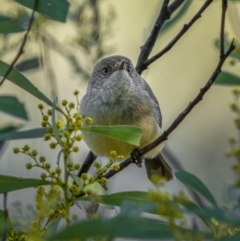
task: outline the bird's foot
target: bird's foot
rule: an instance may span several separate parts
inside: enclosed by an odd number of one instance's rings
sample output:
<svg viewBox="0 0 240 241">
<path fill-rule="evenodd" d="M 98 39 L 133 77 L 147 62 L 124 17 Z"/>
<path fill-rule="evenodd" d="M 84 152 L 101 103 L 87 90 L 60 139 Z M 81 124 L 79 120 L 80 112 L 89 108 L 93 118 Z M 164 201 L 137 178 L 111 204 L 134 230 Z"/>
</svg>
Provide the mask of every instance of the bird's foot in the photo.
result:
<svg viewBox="0 0 240 241">
<path fill-rule="evenodd" d="M 138 167 L 142 167 L 142 162 L 143 164 L 144 159 L 140 154 L 138 150 L 139 149 L 134 149 L 131 154 L 132 162 L 133 163 L 135 163 Z"/>
</svg>

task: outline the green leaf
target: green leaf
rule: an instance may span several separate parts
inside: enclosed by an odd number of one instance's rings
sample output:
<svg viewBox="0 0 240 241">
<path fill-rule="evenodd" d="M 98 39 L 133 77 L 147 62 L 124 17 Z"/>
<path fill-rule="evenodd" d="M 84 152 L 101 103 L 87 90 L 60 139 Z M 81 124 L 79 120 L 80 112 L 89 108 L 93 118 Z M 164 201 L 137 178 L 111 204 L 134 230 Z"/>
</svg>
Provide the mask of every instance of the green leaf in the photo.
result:
<svg viewBox="0 0 240 241">
<path fill-rule="evenodd" d="M 13 116 L 24 119 L 24 120 L 28 120 L 28 118 L 27 113 L 23 104 L 19 102 L 17 98 L 14 96 L 0 96 L 0 111 L 2 111 Z"/>
<path fill-rule="evenodd" d="M 238 216 L 237 215 L 235 211 L 233 211 L 221 208 L 200 208 L 196 205 L 193 203 L 185 205 L 184 206 L 187 211 L 198 215 L 202 220 L 208 220 L 208 221 L 214 218 L 216 220 L 219 222 L 224 223 L 229 225 L 233 225 L 237 227 L 240 225 L 240 217 Z"/>
<path fill-rule="evenodd" d="M 82 188 L 83 184 L 84 184 L 82 179 L 76 175 L 72 173 L 69 173 L 70 175 L 73 179 L 76 184 L 81 188 Z"/>
<path fill-rule="evenodd" d="M 23 131 L 16 131 L 16 127 L 15 129 L 11 126 L 9 126 L 2 129 L 0 129 L 0 141 L 14 140 L 19 139 L 26 139 L 39 138 L 44 136 L 47 132 L 47 128 L 39 128 Z"/>
<path fill-rule="evenodd" d="M 8 125 L 10 126 L 6 126 L 0 129 L 0 137 L 3 136 L 7 136 L 12 133 L 14 132 L 21 127 L 21 125 L 17 126 L 16 126 Z M 4 140 L 0 140 L 0 152 L 2 151 L 6 141 L 3 139 Z"/>
<path fill-rule="evenodd" d="M 15 21 L 7 16 L 1 15 L 0 16 L 0 34 L 4 34 L 15 33 L 24 31 L 24 29 L 16 22 L 18 21 Z"/>
<path fill-rule="evenodd" d="M 158 240 L 174 239 L 174 235 L 173 235 L 169 226 L 159 220 L 147 218 L 139 217 L 134 217 L 122 215 L 118 215 L 117 217 L 107 220 L 103 220 L 95 219 L 83 221 L 75 224 L 62 230 L 58 233 L 50 238 L 51 241 L 56 240 L 85 239 L 98 236 L 110 237 L 117 238 L 115 237 L 124 238 L 151 240 L 153 239 Z M 179 229 L 179 233 L 185 234 L 187 233 L 193 236 L 201 235 L 204 237 L 209 237 L 211 236 L 207 233 L 184 229 Z"/>
<path fill-rule="evenodd" d="M 217 78 L 215 82 L 215 84 L 221 85 L 236 86 L 236 85 L 239 86 L 240 84 L 240 76 L 235 75 L 228 72 L 223 71 L 223 72 L 220 73 Z"/>
<path fill-rule="evenodd" d="M 81 129 L 79 130 L 93 132 L 102 135 L 130 144 L 135 146 L 139 146 L 142 135 L 142 129 L 138 127 L 134 126 L 126 125 L 118 125 L 114 126 L 88 126 L 80 128 Z"/>
<path fill-rule="evenodd" d="M 65 22 L 68 12 L 70 4 L 69 3 L 67 0 L 37 0 L 37 9 L 36 11 L 40 13 L 46 17 L 56 21 Z M 14 0 L 17 2 L 28 8 L 33 9 L 36 0 Z"/>
<path fill-rule="evenodd" d="M 61 220 L 61 217 L 58 217 L 54 219 L 54 220 L 48 227 L 43 235 L 44 240 L 48 240 L 48 236 L 49 237 L 52 235 L 56 234 L 58 226 Z"/>
<path fill-rule="evenodd" d="M 52 107 L 53 103 L 50 99 L 49 99 L 32 84 L 27 78 L 14 68 L 13 68 L 9 74 L 7 78 L 13 83 L 26 91 L 34 96 L 40 100 L 41 100 L 47 104 Z M 3 76 L 4 76 L 10 65 L 0 60 L 0 75 Z M 58 106 L 56 109 L 61 112 L 63 113 L 63 112 Z"/>
<path fill-rule="evenodd" d="M 6 220 L 5 215 L 5 214 L 3 210 L 0 210 L 0 237 L 2 237 L 5 231 L 6 232 L 7 230 L 7 234 L 11 229 L 12 231 L 13 227 L 10 220 L 9 216 L 8 215 Z"/>
<path fill-rule="evenodd" d="M 133 201 L 139 203 L 139 202 L 142 203 L 150 202 L 149 198 L 147 197 L 149 196 L 147 192 L 135 191 L 131 191 L 127 192 L 122 192 L 116 193 L 109 195 L 103 196 L 99 196 L 98 201 L 99 202 L 104 204 L 109 205 L 121 206 L 124 201 Z M 91 197 L 83 197 L 79 199 L 82 200 L 91 200 Z"/>
<path fill-rule="evenodd" d="M 61 141 L 58 128 L 57 127 L 55 115 L 55 111 L 57 107 L 56 108 L 57 98 L 55 98 L 52 106 L 52 119 L 51 117 L 52 121 L 52 124 L 54 135 L 56 139 L 58 144 L 60 144 Z"/>
<path fill-rule="evenodd" d="M 87 185 L 83 188 L 83 192 L 85 193 L 89 190 L 92 191 L 93 194 L 98 195 L 106 195 L 106 190 L 96 181 L 92 183 Z"/>
<path fill-rule="evenodd" d="M 128 191 L 130 192 L 125 192 L 115 193 L 110 195 L 106 195 L 98 196 L 97 202 L 101 204 L 107 205 L 107 207 L 113 206 L 117 206 L 121 207 L 121 212 L 123 208 L 127 206 L 126 203 L 130 203 L 130 209 L 134 208 L 131 208 L 131 204 L 139 212 L 144 212 L 154 214 L 158 214 L 159 207 L 161 204 L 154 202 L 149 199 L 149 193 L 145 192 L 137 191 Z M 170 205 L 176 210 L 181 209 L 175 203 L 170 200 L 169 201 L 168 205 Z M 78 200 L 83 201 L 91 201 L 91 197 L 86 197 L 86 196 L 78 199 Z"/>
<path fill-rule="evenodd" d="M 8 134 L 14 132 L 23 126 L 21 125 L 16 126 L 10 125 L 6 125 L 8 126 L 5 126 L 1 128 L 0 129 L 0 136 L 6 134 Z M 0 139 L 1 141 L 1 137 Z"/>
<path fill-rule="evenodd" d="M 210 202 L 213 206 L 217 206 L 217 203 L 213 196 L 208 189 L 199 178 L 198 178 L 194 175 L 185 171 L 179 171 L 175 173 L 175 175 L 177 178 L 179 180 L 187 186 L 193 189 L 198 192 Z"/>
<path fill-rule="evenodd" d="M 238 233 L 232 236 L 226 237 L 219 240 L 221 241 L 239 241 L 240 239 L 240 234 Z"/>
<path fill-rule="evenodd" d="M 19 71 L 27 71 L 39 68 L 40 64 L 39 62 L 39 58 L 38 57 L 35 57 L 28 59 L 21 62 L 16 65 L 15 68 Z"/>
<path fill-rule="evenodd" d="M 45 181 L 37 179 L 26 178 L 16 177 L 12 176 L 0 175 L 0 193 L 8 192 L 31 187 L 43 186 L 44 185 L 49 185 L 53 184 L 53 183 L 49 181 Z"/>
</svg>

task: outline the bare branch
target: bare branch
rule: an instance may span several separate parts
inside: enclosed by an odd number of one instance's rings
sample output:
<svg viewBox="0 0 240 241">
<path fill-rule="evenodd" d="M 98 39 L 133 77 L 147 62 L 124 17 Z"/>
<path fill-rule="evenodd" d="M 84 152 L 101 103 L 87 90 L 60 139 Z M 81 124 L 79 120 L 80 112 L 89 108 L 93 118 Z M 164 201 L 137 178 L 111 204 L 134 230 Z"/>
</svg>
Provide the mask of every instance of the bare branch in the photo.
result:
<svg viewBox="0 0 240 241">
<path fill-rule="evenodd" d="M 156 41 L 160 30 L 166 20 L 169 19 L 171 14 L 170 13 L 168 9 L 169 0 L 164 0 L 159 14 L 157 19 L 156 20 L 152 30 L 144 45 L 141 47 L 141 51 L 139 55 L 138 60 L 136 67 L 136 70 L 140 75 L 142 71 L 142 65 L 146 59 L 147 59 L 151 52 Z"/>
<path fill-rule="evenodd" d="M 4 228 L 2 237 L 2 241 L 5 241 L 7 237 L 8 228 L 7 225 L 8 214 L 7 205 L 7 193 L 6 191 L 3 195 L 3 204 L 4 208 L 3 213 L 4 211 L 3 216 L 3 217 L 5 224 L 3 228 Z"/>
<path fill-rule="evenodd" d="M 25 45 L 27 40 L 27 38 L 32 27 L 32 26 L 34 19 L 34 14 L 37 8 L 38 4 L 38 0 L 35 0 L 33 10 L 29 21 L 29 25 L 27 31 L 24 36 L 22 43 L 18 52 L 16 56 L 9 67 L 0 83 L 0 87 L 2 85 L 7 77 L 18 60 L 22 54 L 23 54 Z"/>
<path fill-rule="evenodd" d="M 213 1 L 214 0 L 207 0 L 203 5 L 201 8 L 194 16 L 190 21 L 190 22 L 184 25 L 180 31 L 175 37 L 165 48 L 155 55 L 149 59 L 147 60 L 143 63 L 143 67 L 142 71 L 146 69 L 147 69 L 147 67 L 161 57 L 171 49 L 178 41 L 188 30 L 201 16 L 201 15 Z"/>
<path fill-rule="evenodd" d="M 171 13 L 171 14 L 175 11 L 183 4 L 185 0 L 176 0 L 170 4 L 168 8 L 170 13 Z"/>
<path fill-rule="evenodd" d="M 91 166 L 97 157 L 98 156 L 94 155 L 92 151 L 89 151 L 88 155 L 83 163 L 83 166 L 82 164 L 81 168 L 77 174 L 78 178 L 79 177 L 84 173 L 87 173 L 89 170 Z"/>
<path fill-rule="evenodd" d="M 224 33 L 225 25 L 225 21 L 227 6 L 227 0 L 222 0 L 222 13 L 221 22 L 220 37 L 220 56 L 224 55 Z"/>
</svg>

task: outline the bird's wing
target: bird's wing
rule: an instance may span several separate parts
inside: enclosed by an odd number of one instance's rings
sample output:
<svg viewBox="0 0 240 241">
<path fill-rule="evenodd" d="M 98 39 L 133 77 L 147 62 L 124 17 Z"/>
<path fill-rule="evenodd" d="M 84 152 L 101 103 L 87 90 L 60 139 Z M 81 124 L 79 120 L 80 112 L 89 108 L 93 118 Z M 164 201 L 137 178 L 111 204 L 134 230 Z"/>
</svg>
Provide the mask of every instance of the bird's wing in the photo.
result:
<svg viewBox="0 0 240 241">
<path fill-rule="evenodd" d="M 156 105 L 156 107 L 155 107 L 159 115 L 158 119 L 158 123 L 161 128 L 162 126 L 162 117 L 160 107 L 157 99 L 152 91 L 152 90 L 146 81 L 142 78 L 143 86 L 143 87 L 148 93 L 155 103 Z"/>
</svg>

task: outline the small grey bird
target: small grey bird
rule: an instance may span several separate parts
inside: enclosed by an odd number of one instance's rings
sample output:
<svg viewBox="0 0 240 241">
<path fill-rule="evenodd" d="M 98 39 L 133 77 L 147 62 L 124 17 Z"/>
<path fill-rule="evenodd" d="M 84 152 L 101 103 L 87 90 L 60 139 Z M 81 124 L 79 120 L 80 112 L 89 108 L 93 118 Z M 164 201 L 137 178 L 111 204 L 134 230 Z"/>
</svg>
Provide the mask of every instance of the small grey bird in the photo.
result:
<svg viewBox="0 0 240 241">
<path fill-rule="evenodd" d="M 161 125 L 162 127 L 162 118 L 160 108 L 157 100 L 148 84 L 136 71 L 130 59 L 126 57 L 117 55 L 109 57 L 103 59 L 96 64 L 93 70 L 92 76 L 88 84 L 87 91 L 83 97 L 80 104 L 80 111 L 82 115 L 92 117 L 94 125 L 132 125 L 142 128 L 143 133 L 139 149 L 154 141 L 158 137 L 162 134 Z M 110 151 L 114 150 L 119 154 L 127 158 L 136 147 L 132 145 L 107 137 L 93 133 L 83 131 L 84 139 L 86 143 L 95 155 L 105 157 L 109 157 Z M 147 174 L 151 181 L 152 174 L 167 178 L 165 179 L 170 181 L 173 177 L 172 170 L 164 160 L 160 153 L 163 147 L 163 143 L 144 155 L 145 163 Z"/>
</svg>

